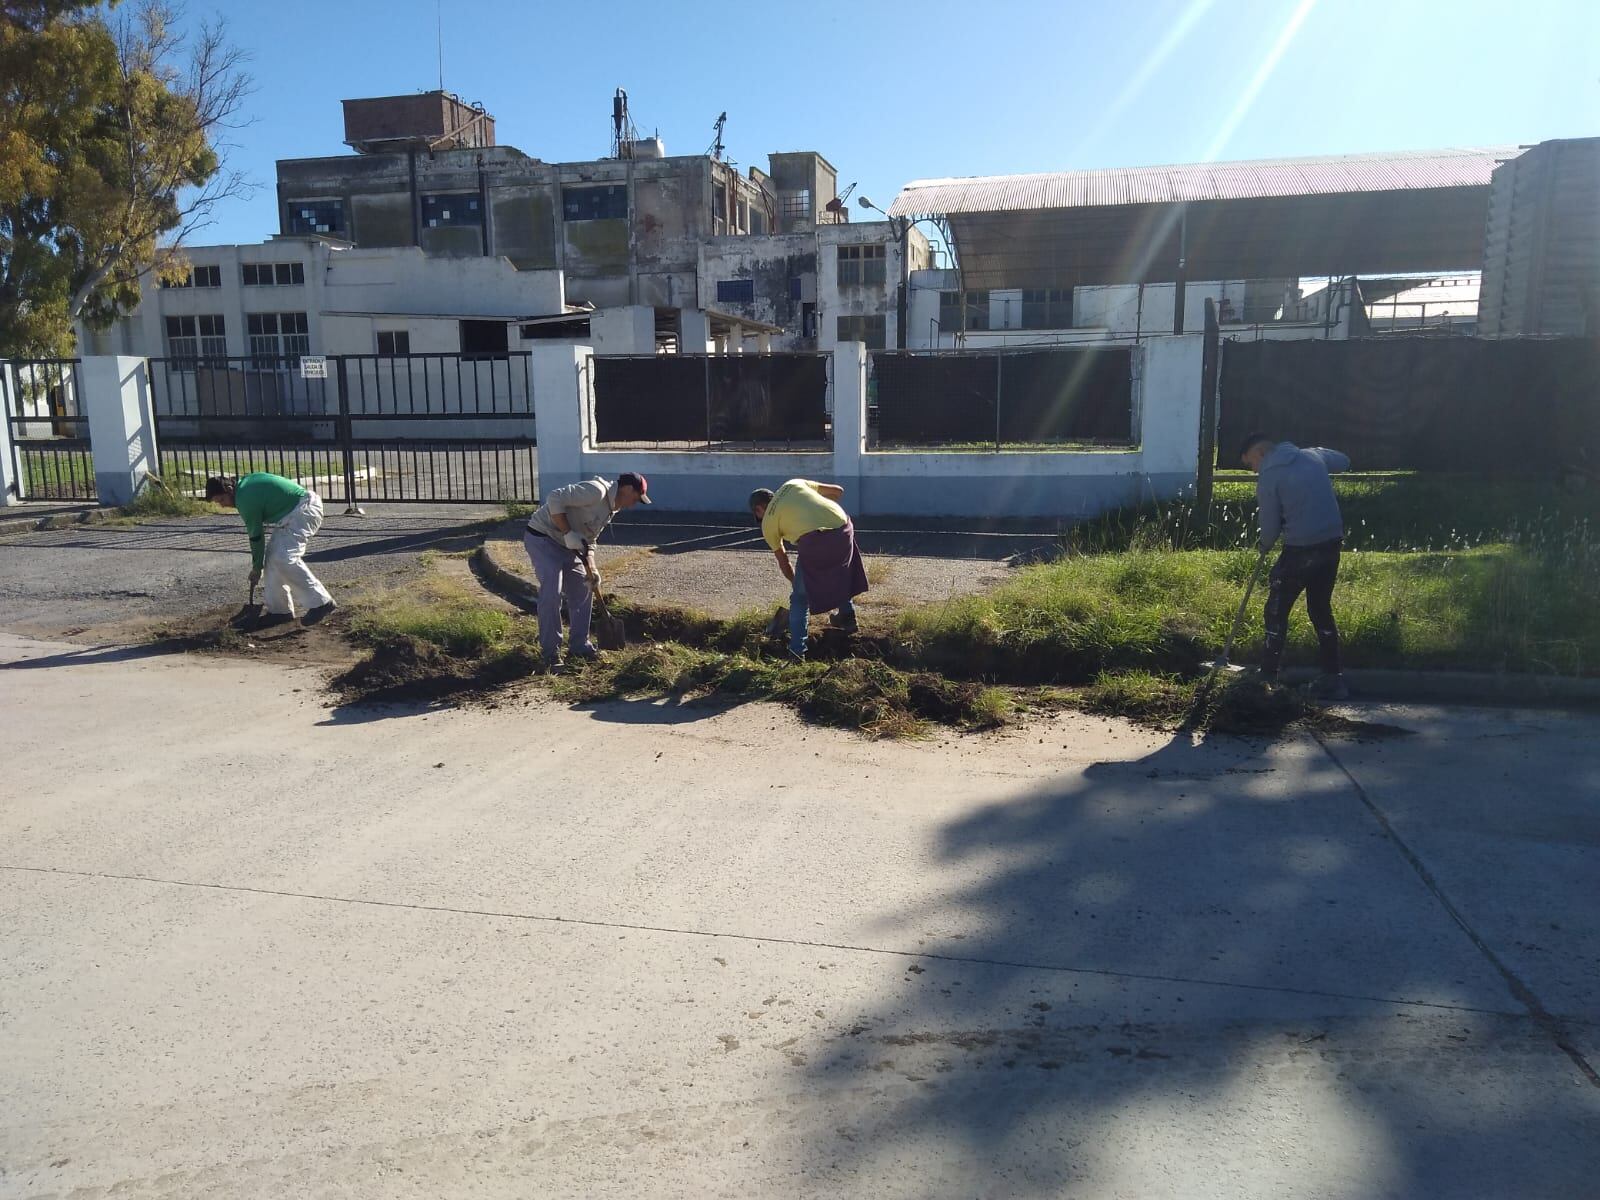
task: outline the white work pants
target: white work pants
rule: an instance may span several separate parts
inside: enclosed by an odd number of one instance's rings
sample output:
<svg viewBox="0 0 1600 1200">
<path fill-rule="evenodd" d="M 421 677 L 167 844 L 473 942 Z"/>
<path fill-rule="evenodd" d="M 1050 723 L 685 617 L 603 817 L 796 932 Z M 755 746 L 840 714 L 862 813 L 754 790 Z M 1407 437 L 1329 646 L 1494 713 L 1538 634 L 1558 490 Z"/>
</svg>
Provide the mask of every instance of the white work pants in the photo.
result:
<svg viewBox="0 0 1600 1200">
<path fill-rule="evenodd" d="M 309 492 L 302 500 L 271 532 L 264 557 L 264 606 L 267 613 L 299 615 L 331 601 L 331 595 L 303 561 L 309 542 L 323 523 L 322 500 L 313 492 Z"/>
</svg>

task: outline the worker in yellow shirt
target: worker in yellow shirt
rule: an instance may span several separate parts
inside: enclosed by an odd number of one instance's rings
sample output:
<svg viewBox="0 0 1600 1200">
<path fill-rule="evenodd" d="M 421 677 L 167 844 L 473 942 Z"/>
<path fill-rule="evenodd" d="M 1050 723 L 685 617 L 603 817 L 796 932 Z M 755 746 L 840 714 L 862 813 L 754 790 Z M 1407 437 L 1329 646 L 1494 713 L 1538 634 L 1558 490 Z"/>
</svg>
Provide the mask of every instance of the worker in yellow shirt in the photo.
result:
<svg viewBox="0 0 1600 1200">
<path fill-rule="evenodd" d="M 841 486 L 793 478 L 776 490 L 758 489 L 750 495 L 750 508 L 785 577 L 791 581 L 789 653 L 798 660 L 805 658 L 808 642 L 808 614 L 832 613 L 831 625 L 852 633 L 858 628 L 853 598 L 868 591 L 866 570 L 855 539 L 853 523 L 839 503 L 845 493 Z M 793 545 L 799 563 L 792 564 L 784 544 Z"/>
</svg>

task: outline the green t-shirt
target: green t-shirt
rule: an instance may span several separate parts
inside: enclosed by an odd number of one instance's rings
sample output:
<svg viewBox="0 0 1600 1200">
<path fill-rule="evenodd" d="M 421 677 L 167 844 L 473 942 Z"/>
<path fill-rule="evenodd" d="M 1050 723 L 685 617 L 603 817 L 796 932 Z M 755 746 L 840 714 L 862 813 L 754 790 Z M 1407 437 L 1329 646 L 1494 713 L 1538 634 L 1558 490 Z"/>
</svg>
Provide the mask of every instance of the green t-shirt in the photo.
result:
<svg viewBox="0 0 1600 1200">
<path fill-rule="evenodd" d="M 247 474 L 239 480 L 235 490 L 235 506 L 245 525 L 249 538 L 253 567 L 260 568 L 264 560 L 264 526 L 279 522 L 295 509 L 309 492 L 290 479 L 264 472 Z"/>
</svg>

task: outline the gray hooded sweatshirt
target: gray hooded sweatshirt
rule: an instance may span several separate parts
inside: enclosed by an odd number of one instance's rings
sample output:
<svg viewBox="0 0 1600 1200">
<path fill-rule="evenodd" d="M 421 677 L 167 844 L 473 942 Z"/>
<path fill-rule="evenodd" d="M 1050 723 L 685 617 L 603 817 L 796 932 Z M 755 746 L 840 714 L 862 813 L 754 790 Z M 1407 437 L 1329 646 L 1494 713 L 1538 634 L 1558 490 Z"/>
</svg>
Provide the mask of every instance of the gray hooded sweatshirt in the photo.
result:
<svg viewBox="0 0 1600 1200">
<path fill-rule="evenodd" d="M 1282 532 L 1286 546 L 1312 546 L 1344 536 L 1342 517 L 1329 475 L 1349 469 L 1350 459 L 1338 451 L 1322 448 L 1301 449 L 1288 442 L 1281 442 L 1270 449 L 1261 463 L 1257 485 L 1261 550 L 1269 550 Z"/>
</svg>

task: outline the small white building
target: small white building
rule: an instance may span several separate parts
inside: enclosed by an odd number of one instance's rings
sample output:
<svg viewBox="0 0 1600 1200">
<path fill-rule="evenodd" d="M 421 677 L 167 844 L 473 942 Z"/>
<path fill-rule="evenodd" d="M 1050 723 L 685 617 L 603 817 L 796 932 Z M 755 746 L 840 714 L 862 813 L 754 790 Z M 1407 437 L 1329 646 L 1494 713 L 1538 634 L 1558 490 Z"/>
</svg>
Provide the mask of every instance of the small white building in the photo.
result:
<svg viewBox="0 0 1600 1200">
<path fill-rule="evenodd" d="M 138 307 L 103 330 L 79 328 L 79 344 L 84 354 L 125 354 L 151 358 L 231 358 L 291 359 L 300 355 L 462 353 L 506 352 L 511 321 L 565 310 L 562 272 L 555 270 L 518 270 L 506 258 L 432 258 L 416 247 L 361 249 L 328 237 L 284 236 L 259 244 L 186 247 L 189 270 L 181 284 L 162 283 L 147 275 Z"/>
</svg>

